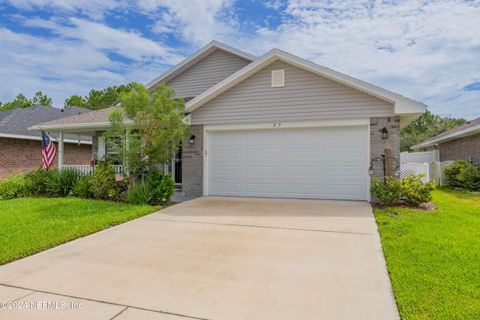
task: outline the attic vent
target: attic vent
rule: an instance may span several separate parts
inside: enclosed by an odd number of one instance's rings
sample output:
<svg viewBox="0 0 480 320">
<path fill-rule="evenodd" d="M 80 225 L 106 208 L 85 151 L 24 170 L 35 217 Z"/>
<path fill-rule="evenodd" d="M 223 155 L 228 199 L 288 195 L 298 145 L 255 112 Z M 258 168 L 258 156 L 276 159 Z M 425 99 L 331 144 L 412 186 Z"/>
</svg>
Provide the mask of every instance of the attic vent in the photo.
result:
<svg viewBox="0 0 480 320">
<path fill-rule="evenodd" d="M 284 87 L 285 83 L 284 78 L 284 71 L 283 69 L 281 70 L 272 70 L 271 77 L 271 83 L 272 87 Z"/>
</svg>

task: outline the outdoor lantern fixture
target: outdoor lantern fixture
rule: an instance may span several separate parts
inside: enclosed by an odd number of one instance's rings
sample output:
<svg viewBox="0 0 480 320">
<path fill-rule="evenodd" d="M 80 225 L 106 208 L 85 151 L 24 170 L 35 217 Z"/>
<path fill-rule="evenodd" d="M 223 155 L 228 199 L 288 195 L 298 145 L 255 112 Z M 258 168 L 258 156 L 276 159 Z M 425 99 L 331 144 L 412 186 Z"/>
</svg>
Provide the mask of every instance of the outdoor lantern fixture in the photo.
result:
<svg viewBox="0 0 480 320">
<path fill-rule="evenodd" d="M 370 177 L 373 177 L 375 173 L 375 171 L 372 165 L 371 164 L 368 170 L 368 173 Z"/>
<path fill-rule="evenodd" d="M 193 145 L 195 141 L 195 135 L 191 135 L 189 139 L 189 144 Z"/>
<path fill-rule="evenodd" d="M 388 139 L 388 131 L 386 127 L 385 126 L 382 130 L 381 128 L 382 139 Z"/>
</svg>

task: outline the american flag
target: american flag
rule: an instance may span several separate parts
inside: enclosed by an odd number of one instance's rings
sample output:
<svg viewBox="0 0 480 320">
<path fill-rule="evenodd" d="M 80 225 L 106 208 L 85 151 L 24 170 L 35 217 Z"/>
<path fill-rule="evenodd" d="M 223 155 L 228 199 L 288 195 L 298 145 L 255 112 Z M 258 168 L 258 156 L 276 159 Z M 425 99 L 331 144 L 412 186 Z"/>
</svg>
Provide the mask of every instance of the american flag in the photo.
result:
<svg viewBox="0 0 480 320">
<path fill-rule="evenodd" d="M 56 155 L 56 148 L 54 144 L 50 139 L 48 135 L 43 131 L 42 132 L 42 153 L 43 167 L 47 172 L 54 160 Z"/>
</svg>

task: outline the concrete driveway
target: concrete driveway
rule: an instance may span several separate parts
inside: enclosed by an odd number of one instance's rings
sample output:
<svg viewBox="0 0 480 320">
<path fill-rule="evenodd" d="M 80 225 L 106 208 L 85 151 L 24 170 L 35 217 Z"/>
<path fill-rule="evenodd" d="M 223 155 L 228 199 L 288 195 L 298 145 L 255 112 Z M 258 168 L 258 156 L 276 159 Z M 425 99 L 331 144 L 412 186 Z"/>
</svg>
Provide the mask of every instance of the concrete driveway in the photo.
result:
<svg viewBox="0 0 480 320">
<path fill-rule="evenodd" d="M 166 319 L 175 320 L 190 319 L 351 319 L 397 319 L 398 315 L 392 294 L 374 218 L 369 204 L 362 202 L 266 199 L 221 198 L 207 197 L 179 204 L 147 216 L 0 267 L 0 301 L 5 305 L 0 310 L 0 318 L 17 319 Z"/>
</svg>

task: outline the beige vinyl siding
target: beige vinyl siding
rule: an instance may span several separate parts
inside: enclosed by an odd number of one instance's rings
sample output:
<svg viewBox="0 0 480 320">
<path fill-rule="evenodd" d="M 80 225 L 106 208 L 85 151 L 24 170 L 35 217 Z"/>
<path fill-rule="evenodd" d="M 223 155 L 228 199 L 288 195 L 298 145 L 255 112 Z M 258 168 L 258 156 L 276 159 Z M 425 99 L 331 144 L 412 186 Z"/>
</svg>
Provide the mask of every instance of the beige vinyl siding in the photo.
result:
<svg viewBox="0 0 480 320">
<path fill-rule="evenodd" d="M 210 101 L 192 113 L 192 124 L 212 124 L 278 120 L 330 119 L 335 118 L 360 118 L 394 116 L 394 105 L 377 98 L 291 65 L 281 61 L 276 61 L 265 68 Z M 285 86 L 273 88 L 271 86 L 271 70 L 285 69 Z"/>
<path fill-rule="evenodd" d="M 194 97 L 221 81 L 250 63 L 250 61 L 243 58 L 219 49 L 217 49 L 206 57 L 168 82 L 166 84 L 176 89 L 176 97 L 180 98 Z"/>
</svg>

